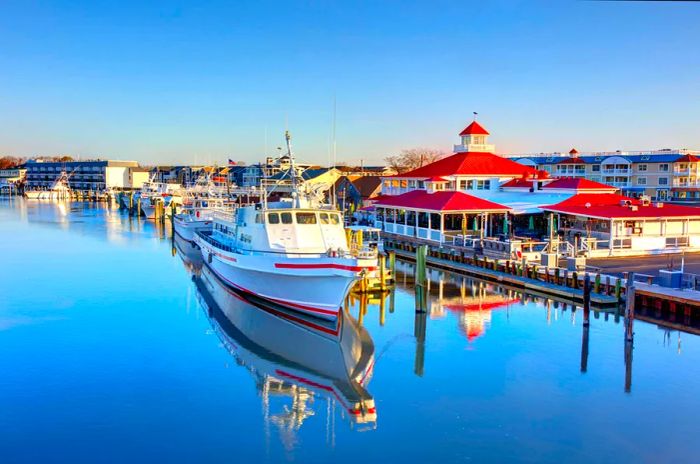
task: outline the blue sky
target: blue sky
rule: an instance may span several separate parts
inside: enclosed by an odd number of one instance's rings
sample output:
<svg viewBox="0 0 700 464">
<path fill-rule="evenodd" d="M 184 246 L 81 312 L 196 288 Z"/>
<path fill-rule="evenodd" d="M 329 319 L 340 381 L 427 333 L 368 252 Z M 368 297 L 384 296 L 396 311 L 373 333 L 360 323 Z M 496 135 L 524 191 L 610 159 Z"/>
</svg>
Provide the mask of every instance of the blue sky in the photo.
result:
<svg viewBox="0 0 700 464">
<path fill-rule="evenodd" d="M 0 0 L 0 154 L 32 155 L 65 153 L 165 163 L 223 162 L 228 157 L 252 162 L 263 157 L 266 132 L 269 152 L 281 144 L 286 123 L 292 131 L 298 157 L 308 162 L 327 163 L 334 97 L 337 102 L 337 149 L 339 161 L 375 163 L 403 148 L 425 146 L 449 150 L 475 110 L 490 132 L 499 152 L 537 152 L 569 149 L 602 150 L 681 147 L 700 148 L 700 4 L 655 2 L 347 2 L 213 2 L 69 1 L 41 2 Z"/>
</svg>

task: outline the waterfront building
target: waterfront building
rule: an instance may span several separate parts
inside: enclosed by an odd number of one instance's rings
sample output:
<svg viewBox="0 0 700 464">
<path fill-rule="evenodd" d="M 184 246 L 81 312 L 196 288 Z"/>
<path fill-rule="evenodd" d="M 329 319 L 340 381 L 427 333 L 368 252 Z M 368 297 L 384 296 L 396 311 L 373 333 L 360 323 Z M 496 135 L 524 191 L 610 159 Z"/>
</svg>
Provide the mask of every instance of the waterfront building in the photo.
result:
<svg viewBox="0 0 700 464">
<path fill-rule="evenodd" d="M 75 190 L 92 191 L 99 191 L 108 188 L 123 189 L 141 187 L 134 183 L 134 173 L 136 177 L 136 184 L 142 182 L 143 176 L 136 161 L 98 160 L 76 161 L 54 161 L 30 160 L 25 164 L 26 172 L 26 185 L 29 190 L 49 188 L 60 175 L 62 171 L 66 171 L 69 176 L 70 188 Z"/>
<path fill-rule="evenodd" d="M 18 189 L 25 180 L 26 176 L 26 168 L 22 167 L 12 167 L 14 168 L 0 169 L 0 193 L 16 193 Z"/>
<path fill-rule="evenodd" d="M 512 159 L 531 168 L 548 172 L 551 176 L 564 177 L 577 177 L 607 184 L 619 188 L 622 194 L 634 197 L 646 195 L 657 201 L 692 202 L 700 202 L 700 152 L 684 149 L 669 149 L 642 151 L 628 151 L 581 153 L 573 148 L 568 154 L 557 153 L 530 155 L 508 155 Z"/>
<path fill-rule="evenodd" d="M 382 192 L 373 202 L 375 224 L 385 232 L 406 238 L 460 246 L 498 258 L 526 256 L 537 260 L 541 252 L 557 252 L 572 255 L 638 255 L 700 249 L 700 208 L 652 201 L 652 198 L 678 198 L 681 193 L 670 186 L 683 183 L 686 190 L 696 183 L 700 158 L 688 153 L 645 155 L 645 164 L 620 154 L 598 160 L 598 170 L 575 150 L 548 163 L 519 158 L 512 159 L 495 154 L 493 145 L 488 143 L 489 132 L 475 120 L 460 133 L 461 144 L 455 146 L 455 154 L 405 173 L 383 179 Z M 664 171 L 670 183 L 666 194 L 647 195 L 648 190 L 629 187 L 630 179 L 644 178 L 639 172 L 644 172 L 658 185 Z M 614 176 L 611 182 L 600 182 L 609 178 L 605 174 Z M 589 176 L 589 169 L 601 175 Z"/>
</svg>

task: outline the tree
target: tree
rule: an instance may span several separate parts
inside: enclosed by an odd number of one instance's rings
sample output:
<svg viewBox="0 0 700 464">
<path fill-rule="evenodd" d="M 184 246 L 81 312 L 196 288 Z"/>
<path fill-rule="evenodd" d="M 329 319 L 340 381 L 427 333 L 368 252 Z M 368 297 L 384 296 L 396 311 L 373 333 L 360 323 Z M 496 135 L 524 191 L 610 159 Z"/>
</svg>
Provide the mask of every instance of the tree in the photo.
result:
<svg viewBox="0 0 700 464">
<path fill-rule="evenodd" d="M 15 167 L 20 165 L 24 163 L 27 159 L 11 156 L 4 156 L 0 158 L 0 169 L 7 169 Z"/>
<path fill-rule="evenodd" d="M 431 163 L 446 156 L 446 153 L 438 149 L 426 148 L 403 149 L 399 155 L 392 155 L 385 158 L 386 163 L 400 174 L 423 166 Z"/>
</svg>

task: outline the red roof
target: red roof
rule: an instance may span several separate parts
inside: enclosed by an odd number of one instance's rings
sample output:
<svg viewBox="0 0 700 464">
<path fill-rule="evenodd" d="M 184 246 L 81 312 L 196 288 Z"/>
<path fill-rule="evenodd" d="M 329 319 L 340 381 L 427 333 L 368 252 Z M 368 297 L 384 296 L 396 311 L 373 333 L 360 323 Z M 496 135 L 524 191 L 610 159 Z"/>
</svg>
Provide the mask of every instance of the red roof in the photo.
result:
<svg viewBox="0 0 700 464">
<path fill-rule="evenodd" d="M 511 208 L 461 192 L 453 191 L 441 191 L 430 193 L 424 190 L 414 190 L 403 194 L 394 196 L 382 195 L 381 199 L 373 204 L 380 207 L 393 207 L 445 212 L 454 211 L 464 212 L 507 211 Z"/>
<path fill-rule="evenodd" d="M 502 188 L 528 188 L 528 189 L 533 187 L 533 182 L 531 181 L 520 178 L 516 178 L 509 181 L 501 185 Z"/>
<path fill-rule="evenodd" d="M 440 183 L 449 182 L 449 180 L 443 177 L 439 176 L 435 176 L 433 177 L 432 177 L 425 179 L 425 181 L 430 182 L 436 183 Z"/>
<path fill-rule="evenodd" d="M 417 178 L 424 179 L 439 176 L 449 176 L 456 175 L 519 177 L 536 175 L 536 170 L 512 160 L 491 153 L 481 152 L 465 152 L 455 154 L 427 165 L 392 177 L 399 178 Z"/>
<path fill-rule="evenodd" d="M 468 135 L 490 135 L 488 131 L 475 121 L 474 121 L 466 127 L 459 135 L 461 136 Z"/>
<path fill-rule="evenodd" d="M 567 189 L 583 191 L 588 190 L 607 190 L 611 193 L 617 190 L 617 188 L 603 183 L 593 181 L 583 178 L 558 178 L 542 186 L 543 189 Z"/>
<path fill-rule="evenodd" d="M 693 155 L 687 154 L 680 157 L 673 162 L 700 162 L 700 157 L 698 157 Z"/>
<path fill-rule="evenodd" d="M 572 148 L 569 153 L 571 155 L 575 155 L 579 154 L 579 151 L 577 149 L 573 148 Z"/>
<path fill-rule="evenodd" d="M 606 193 L 580 193 L 555 205 L 541 206 L 543 210 L 588 217 L 607 219 L 635 219 L 648 218 L 691 217 L 700 218 L 700 208 L 670 204 L 664 204 L 660 208 L 654 205 L 642 206 L 641 201 L 616 194 Z M 636 211 L 629 206 L 620 204 L 623 200 L 636 207 Z"/>
<path fill-rule="evenodd" d="M 555 163 L 558 164 L 585 164 L 584 160 L 580 158 L 565 158 Z"/>
</svg>

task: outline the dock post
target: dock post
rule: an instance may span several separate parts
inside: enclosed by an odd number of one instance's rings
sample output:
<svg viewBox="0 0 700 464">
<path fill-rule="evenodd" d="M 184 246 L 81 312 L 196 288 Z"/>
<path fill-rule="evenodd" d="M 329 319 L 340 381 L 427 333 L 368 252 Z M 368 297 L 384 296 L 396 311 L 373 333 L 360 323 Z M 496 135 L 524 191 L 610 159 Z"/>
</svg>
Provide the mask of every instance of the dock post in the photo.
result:
<svg viewBox="0 0 700 464">
<path fill-rule="evenodd" d="M 622 288 L 621 287 L 622 283 L 620 278 L 617 278 L 615 286 L 615 296 L 619 303 L 621 299 Z"/>
<path fill-rule="evenodd" d="M 558 267 L 555 268 L 555 273 L 554 278 L 555 276 L 555 282 L 553 282 L 557 285 L 560 285 L 560 268 Z"/>
<path fill-rule="evenodd" d="M 390 251 L 389 254 L 389 267 L 391 271 L 392 276 L 395 278 L 395 273 L 396 255 L 395 251 Z"/>
<path fill-rule="evenodd" d="M 380 298 L 379 307 L 379 322 L 380 326 L 384 326 L 385 322 L 386 314 L 386 295 L 382 293 Z"/>
<path fill-rule="evenodd" d="M 569 285 L 568 273 L 568 269 L 564 269 L 563 279 L 564 283 L 563 285 L 566 287 L 570 286 Z"/>
<path fill-rule="evenodd" d="M 137 207 L 136 216 L 139 217 L 140 217 L 141 213 L 141 199 L 140 196 L 137 202 Z"/>
<path fill-rule="evenodd" d="M 590 276 L 587 272 L 584 277 L 583 290 L 583 323 L 584 327 L 588 327 L 590 324 L 590 311 L 591 291 L 591 287 Z"/>
<path fill-rule="evenodd" d="M 381 256 L 379 260 L 380 269 L 380 291 L 384 291 L 386 288 L 386 262 L 385 257 Z"/>
<path fill-rule="evenodd" d="M 635 315 L 635 299 L 634 276 L 634 272 L 629 272 L 627 277 L 626 288 L 625 317 L 625 340 L 628 342 L 632 342 L 634 334 L 633 330 L 633 326 Z"/>
<path fill-rule="evenodd" d="M 597 273 L 595 279 L 594 291 L 597 295 L 598 294 L 600 293 L 601 277 L 600 273 Z"/>
</svg>

